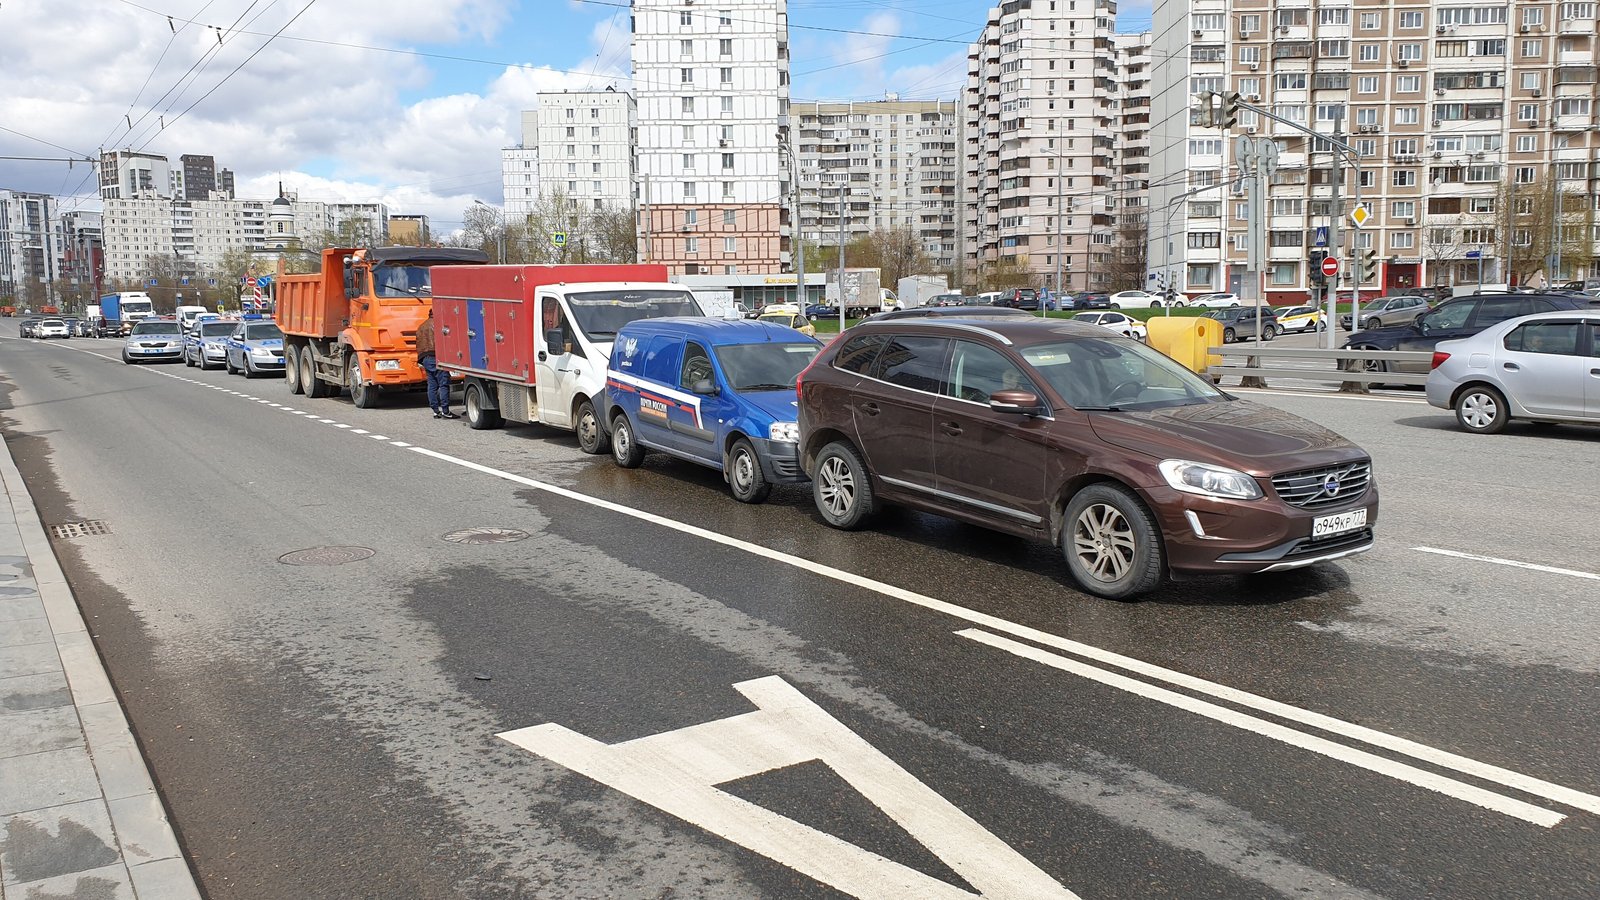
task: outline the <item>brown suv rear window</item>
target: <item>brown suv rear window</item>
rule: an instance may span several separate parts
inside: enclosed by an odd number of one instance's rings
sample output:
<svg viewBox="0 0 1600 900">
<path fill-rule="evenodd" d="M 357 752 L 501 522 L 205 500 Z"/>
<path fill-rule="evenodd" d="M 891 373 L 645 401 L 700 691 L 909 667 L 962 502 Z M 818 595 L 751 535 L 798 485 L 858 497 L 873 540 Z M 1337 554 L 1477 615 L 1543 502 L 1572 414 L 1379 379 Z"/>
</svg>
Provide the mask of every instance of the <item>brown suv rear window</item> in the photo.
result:
<svg viewBox="0 0 1600 900">
<path fill-rule="evenodd" d="M 865 334 L 849 339 L 843 346 L 834 361 L 834 366 L 839 369 L 862 375 L 868 375 L 880 348 L 887 341 L 887 336 L 882 334 Z"/>
</svg>

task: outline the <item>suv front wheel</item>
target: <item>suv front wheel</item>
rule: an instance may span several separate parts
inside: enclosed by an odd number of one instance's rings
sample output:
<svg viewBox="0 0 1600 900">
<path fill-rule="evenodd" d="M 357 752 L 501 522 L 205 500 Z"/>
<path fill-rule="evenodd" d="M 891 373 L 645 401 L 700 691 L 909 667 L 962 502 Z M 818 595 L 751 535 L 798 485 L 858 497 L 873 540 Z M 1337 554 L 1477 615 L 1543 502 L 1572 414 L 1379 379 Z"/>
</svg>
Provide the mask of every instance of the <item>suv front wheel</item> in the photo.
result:
<svg viewBox="0 0 1600 900">
<path fill-rule="evenodd" d="M 826 523 L 833 527 L 845 530 L 853 530 L 861 527 L 870 516 L 874 508 L 874 496 L 867 469 L 858 451 L 847 442 L 834 442 L 825 446 L 818 456 L 813 481 L 813 495 L 818 510 Z"/>
<path fill-rule="evenodd" d="M 1098 483 L 1081 489 L 1067 504 L 1061 536 L 1061 544 L 1069 570 L 1082 587 L 1090 593 L 1110 599 L 1124 599 L 1152 590 L 1160 584 L 1163 574 L 1162 546 L 1159 532 L 1152 518 L 1138 499 L 1127 490 L 1117 485 Z"/>
</svg>

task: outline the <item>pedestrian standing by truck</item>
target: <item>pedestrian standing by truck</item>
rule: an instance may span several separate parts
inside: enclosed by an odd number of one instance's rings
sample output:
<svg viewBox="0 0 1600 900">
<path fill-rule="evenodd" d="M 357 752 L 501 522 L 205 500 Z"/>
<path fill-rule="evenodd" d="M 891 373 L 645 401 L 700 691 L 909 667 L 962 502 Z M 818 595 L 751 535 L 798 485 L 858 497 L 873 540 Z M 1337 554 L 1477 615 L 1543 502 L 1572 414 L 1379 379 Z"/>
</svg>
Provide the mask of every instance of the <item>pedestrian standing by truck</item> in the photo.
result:
<svg viewBox="0 0 1600 900">
<path fill-rule="evenodd" d="M 430 307 L 427 317 L 416 331 L 416 348 L 419 364 L 427 374 L 427 391 L 428 401 L 435 418 L 455 419 L 460 417 L 449 410 L 450 386 L 450 374 L 437 366 L 435 350 L 435 336 L 433 312 Z"/>
</svg>

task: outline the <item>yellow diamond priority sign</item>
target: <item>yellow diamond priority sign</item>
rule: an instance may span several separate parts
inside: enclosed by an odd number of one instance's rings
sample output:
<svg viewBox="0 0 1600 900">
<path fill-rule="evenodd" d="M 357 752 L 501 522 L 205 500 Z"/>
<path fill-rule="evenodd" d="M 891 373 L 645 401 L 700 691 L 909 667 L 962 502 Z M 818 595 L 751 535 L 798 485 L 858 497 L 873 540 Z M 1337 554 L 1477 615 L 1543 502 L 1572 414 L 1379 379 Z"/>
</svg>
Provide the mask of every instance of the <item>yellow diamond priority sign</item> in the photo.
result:
<svg viewBox="0 0 1600 900">
<path fill-rule="evenodd" d="M 1352 211 L 1349 217 L 1356 227 L 1361 228 L 1371 215 L 1365 206 L 1357 206 Z"/>
</svg>

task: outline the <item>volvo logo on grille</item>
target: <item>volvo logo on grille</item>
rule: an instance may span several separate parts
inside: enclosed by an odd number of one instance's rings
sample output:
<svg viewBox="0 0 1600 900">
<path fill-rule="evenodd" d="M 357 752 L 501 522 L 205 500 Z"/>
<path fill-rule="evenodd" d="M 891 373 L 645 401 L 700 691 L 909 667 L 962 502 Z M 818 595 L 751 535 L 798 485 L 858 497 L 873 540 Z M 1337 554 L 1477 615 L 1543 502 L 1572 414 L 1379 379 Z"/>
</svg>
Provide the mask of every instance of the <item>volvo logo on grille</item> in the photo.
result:
<svg viewBox="0 0 1600 900">
<path fill-rule="evenodd" d="M 1331 497 L 1336 496 L 1339 492 L 1341 487 L 1341 483 L 1338 477 L 1334 475 L 1328 476 L 1323 485 L 1323 490 L 1326 495 Z"/>
</svg>

